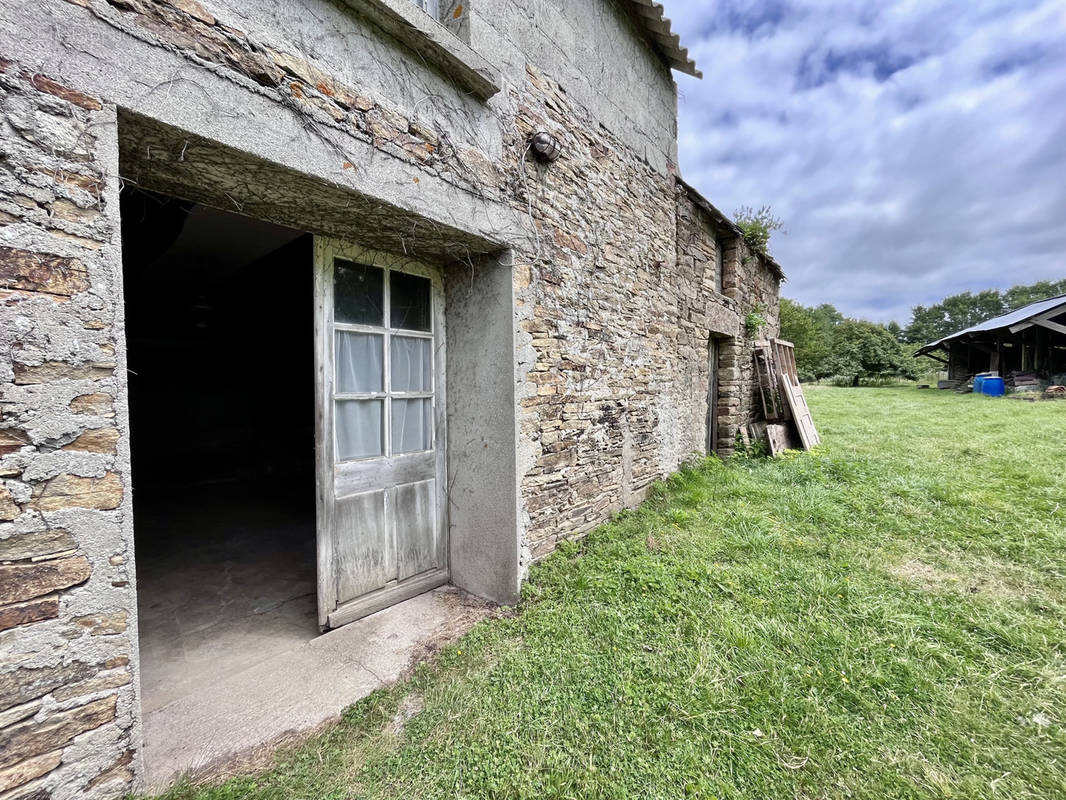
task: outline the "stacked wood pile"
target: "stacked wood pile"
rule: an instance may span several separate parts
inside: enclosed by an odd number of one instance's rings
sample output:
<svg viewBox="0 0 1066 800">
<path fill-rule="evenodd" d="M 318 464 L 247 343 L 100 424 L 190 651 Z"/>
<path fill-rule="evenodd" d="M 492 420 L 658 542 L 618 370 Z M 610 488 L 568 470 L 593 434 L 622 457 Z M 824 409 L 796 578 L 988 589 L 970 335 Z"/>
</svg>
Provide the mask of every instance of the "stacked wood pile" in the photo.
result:
<svg viewBox="0 0 1066 800">
<path fill-rule="evenodd" d="M 1066 374 L 1051 375 L 1050 380 L 1040 377 L 1034 372 L 1013 371 L 1005 377 L 1004 381 L 1008 396 L 1020 399 L 1036 400 L 1042 397 L 1046 399 L 1066 399 Z M 972 392 L 974 379 L 979 376 L 972 376 L 967 381 L 953 380 L 940 380 L 937 385 L 937 389 L 951 389 L 956 393 L 963 394 Z"/>
<path fill-rule="evenodd" d="M 809 450 L 818 445 L 820 441 L 798 377 L 793 344 L 784 340 L 773 339 L 755 342 L 754 359 L 755 371 L 765 421 L 752 424 L 747 433 L 754 439 L 767 441 L 771 456 L 788 450 L 802 449 Z"/>
<path fill-rule="evenodd" d="M 1019 372 L 1015 371 L 1010 373 L 1005 380 L 1006 387 L 1015 391 L 1026 391 L 1039 392 L 1041 389 L 1041 382 L 1035 373 L 1029 372 Z"/>
</svg>

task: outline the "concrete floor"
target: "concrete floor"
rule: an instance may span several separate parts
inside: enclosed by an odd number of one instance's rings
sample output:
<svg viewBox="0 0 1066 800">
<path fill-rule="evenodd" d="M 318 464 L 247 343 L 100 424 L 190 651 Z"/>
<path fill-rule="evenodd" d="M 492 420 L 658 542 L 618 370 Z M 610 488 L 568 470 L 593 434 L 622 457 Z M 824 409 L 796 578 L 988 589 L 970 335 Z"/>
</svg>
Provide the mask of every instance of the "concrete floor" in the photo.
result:
<svg viewBox="0 0 1066 800">
<path fill-rule="evenodd" d="M 138 584 L 146 789 L 160 791 L 181 774 L 217 774 L 269 745 L 320 726 L 375 689 L 398 680 L 414 664 L 491 613 L 488 605 L 446 586 L 321 636 L 317 632 L 313 520 L 304 509 L 286 509 L 257 498 L 218 497 L 200 499 L 194 507 L 143 505 L 137 519 Z"/>
<path fill-rule="evenodd" d="M 145 502 L 136 519 L 142 706 L 149 713 L 198 690 L 206 682 L 216 682 L 314 639 L 318 633 L 316 604 L 314 508 L 270 501 L 232 486 L 200 491 L 195 504 Z"/>
</svg>

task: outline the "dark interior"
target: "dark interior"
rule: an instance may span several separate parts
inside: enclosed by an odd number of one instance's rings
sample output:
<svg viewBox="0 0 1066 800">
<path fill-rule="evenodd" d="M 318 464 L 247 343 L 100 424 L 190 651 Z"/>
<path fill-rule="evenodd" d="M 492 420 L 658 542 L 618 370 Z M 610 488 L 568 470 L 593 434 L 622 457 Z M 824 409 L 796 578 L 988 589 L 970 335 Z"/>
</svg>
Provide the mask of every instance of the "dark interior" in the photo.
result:
<svg viewBox="0 0 1066 800">
<path fill-rule="evenodd" d="M 263 486 L 265 497 L 273 497 L 275 485 L 312 480 L 314 449 L 313 412 L 314 402 L 311 237 L 277 226 L 142 191 L 126 191 L 122 205 L 127 335 L 134 467 L 139 473 L 138 498 L 183 487 L 241 483 Z"/>
<path fill-rule="evenodd" d="M 121 194 L 136 548 L 142 639 L 162 634 L 160 646 L 189 630 L 231 625 L 230 617 L 247 615 L 246 625 L 271 624 L 265 611 L 294 603 L 314 615 L 314 405 L 312 243 L 309 234 L 133 188 Z M 149 662 L 153 647 L 141 645 Z"/>
</svg>

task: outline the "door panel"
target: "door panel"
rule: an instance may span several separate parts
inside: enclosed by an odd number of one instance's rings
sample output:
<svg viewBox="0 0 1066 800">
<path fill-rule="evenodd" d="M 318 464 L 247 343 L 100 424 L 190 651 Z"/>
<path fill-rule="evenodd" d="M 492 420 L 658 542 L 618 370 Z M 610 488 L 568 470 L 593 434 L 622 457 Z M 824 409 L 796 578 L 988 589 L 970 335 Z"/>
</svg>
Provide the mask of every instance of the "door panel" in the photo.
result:
<svg viewBox="0 0 1066 800">
<path fill-rule="evenodd" d="M 422 481 L 390 488 L 390 504 L 395 511 L 390 517 L 393 538 L 397 542 L 396 557 L 396 579 L 403 580 L 433 568 L 438 563 L 436 550 L 437 538 L 435 527 L 436 512 L 435 503 L 435 481 Z"/>
<path fill-rule="evenodd" d="M 315 241 L 316 296 L 317 450 L 318 472 L 319 623 L 323 627 L 335 627 L 447 582 L 445 470 L 445 343 L 443 289 L 439 273 L 431 267 L 318 236 Z"/>
<path fill-rule="evenodd" d="M 392 576 L 393 568 L 389 561 L 389 541 L 392 533 L 387 530 L 385 510 L 385 490 L 350 496 L 337 501 L 334 521 L 336 545 L 333 576 L 336 586 L 338 606 L 383 586 Z"/>
</svg>

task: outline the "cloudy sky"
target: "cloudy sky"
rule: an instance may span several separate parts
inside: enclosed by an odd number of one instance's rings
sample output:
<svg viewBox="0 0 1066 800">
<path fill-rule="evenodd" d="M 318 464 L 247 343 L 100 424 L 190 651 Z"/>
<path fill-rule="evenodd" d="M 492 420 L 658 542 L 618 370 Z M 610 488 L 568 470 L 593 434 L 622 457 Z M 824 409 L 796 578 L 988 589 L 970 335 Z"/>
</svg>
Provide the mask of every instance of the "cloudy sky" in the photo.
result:
<svg viewBox="0 0 1066 800">
<path fill-rule="evenodd" d="M 786 235 L 777 234 L 770 247 L 790 278 L 783 293 L 806 304 L 831 302 L 848 315 L 905 324 L 913 304 L 934 302 L 949 293 L 1066 277 L 1066 0 L 877 0 L 663 0 L 667 14 L 705 76 L 702 82 L 676 73 L 680 90 L 680 158 L 683 175 L 723 211 L 767 204 L 786 222 Z"/>
</svg>

